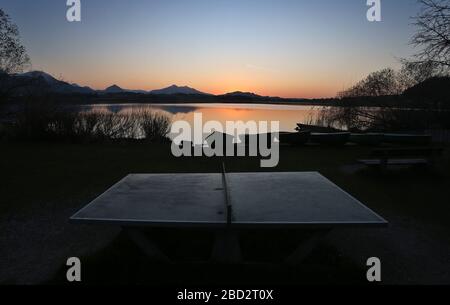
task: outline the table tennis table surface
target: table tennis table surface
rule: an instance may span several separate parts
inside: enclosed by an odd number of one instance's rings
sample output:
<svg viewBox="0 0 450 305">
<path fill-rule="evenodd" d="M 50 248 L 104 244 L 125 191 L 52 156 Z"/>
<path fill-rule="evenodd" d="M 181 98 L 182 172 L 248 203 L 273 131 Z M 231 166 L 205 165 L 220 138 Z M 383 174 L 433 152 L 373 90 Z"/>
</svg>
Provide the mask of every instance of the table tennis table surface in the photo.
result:
<svg viewBox="0 0 450 305">
<path fill-rule="evenodd" d="M 249 227 L 290 227 L 313 226 L 318 227 L 353 226 L 382 226 L 388 224 L 385 220 L 346 192 L 317 172 L 295 172 L 273 173 L 179 174 L 130 174 L 121 180 L 70 218 L 74 223 L 111 224 L 126 226 L 185 227 L 219 227 L 227 225 Z"/>
</svg>

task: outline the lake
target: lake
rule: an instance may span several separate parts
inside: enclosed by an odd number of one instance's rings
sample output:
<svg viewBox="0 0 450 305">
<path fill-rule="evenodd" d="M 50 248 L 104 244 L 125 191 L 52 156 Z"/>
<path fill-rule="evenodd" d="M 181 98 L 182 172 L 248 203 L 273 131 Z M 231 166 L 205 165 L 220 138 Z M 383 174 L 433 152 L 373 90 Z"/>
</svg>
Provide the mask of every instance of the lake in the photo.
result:
<svg viewBox="0 0 450 305">
<path fill-rule="evenodd" d="M 125 113 L 136 110 L 147 109 L 161 112 L 167 115 L 172 121 L 183 120 L 193 124 L 194 113 L 201 113 L 203 118 L 203 122 L 213 120 L 218 121 L 225 126 L 226 121 L 241 121 L 245 122 L 252 121 L 280 121 L 280 131 L 294 131 L 298 123 L 302 123 L 307 124 L 315 121 L 320 112 L 325 107 L 315 106 L 291 105 L 250 104 L 194 104 L 101 104 L 81 106 L 83 111 L 101 111 L 117 113 Z"/>
</svg>

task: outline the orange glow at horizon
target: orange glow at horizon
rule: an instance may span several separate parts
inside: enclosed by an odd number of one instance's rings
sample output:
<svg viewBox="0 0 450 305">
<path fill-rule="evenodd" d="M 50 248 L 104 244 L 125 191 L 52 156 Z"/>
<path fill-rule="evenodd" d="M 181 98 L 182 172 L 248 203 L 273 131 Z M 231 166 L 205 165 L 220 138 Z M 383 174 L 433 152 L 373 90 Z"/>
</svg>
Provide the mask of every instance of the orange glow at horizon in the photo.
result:
<svg viewBox="0 0 450 305">
<path fill-rule="evenodd" d="M 168 76 L 163 79 L 157 79 L 149 75 L 138 77 L 115 78 L 113 74 L 109 74 L 108 79 L 99 80 L 91 74 L 70 77 L 64 76 L 67 82 L 74 82 L 84 86 L 89 86 L 97 90 L 102 90 L 114 84 L 124 89 L 137 90 L 145 90 L 147 91 L 164 88 L 173 85 L 184 86 L 188 86 L 203 92 L 218 95 L 239 91 L 244 92 L 249 92 L 264 96 L 269 96 L 287 98 L 326 98 L 336 96 L 336 93 L 342 89 L 342 85 L 326 83 L 317 79 L 302 79 L 300 85 L 288 78 L 284 79 L 279 78 L 275 81 L 267 80 L 260 80 L 254 81 L 245 77 L 240 77 L 236 75 L 231 77 L 216 77 L 208 81 L 205 77 L 194 77 L 197 75 L 192 75 L 193 81 L 184 81 L 182 77 L 174 77 L 172 81 Z"/>
<path fill-rule="evenodd" d="M 224 61 L 214 65 L 201 62 L 198 66 L 191 67 L 192 62 L 181 64 L 171 62 L 167 65 L 156 62 L 143 63 L 135 63 L 134 61 L 120 62 L 113 66 L 108 63 L 114 59 L 105 57 L 95 61 L 89 58 L 84 58 L 80 61 L 70 62 L 65 61 L 61 58 L 54 58 L 51 66 L 34 67 L 46 71 L 55 76 L 61 76 L 60 70 L 71 72 L 62 75 L 63 79 L 70 83 L 74 82 L 82 86 L 88 86 L 100 91 L 114 84 L 124 89 L 148 91 L 167 87 L 173 85 L 188 86 L 202 92 L 219 95 L 237 91 L 250 92 L 263 96 L 270 96 L 286 98 L 322 98 L 333 97 L 343 89 L 344 84 L 353 82 L 365 73 L 356 73 L 349 81 L 348 77 L 343 77 L 339 69 L 330 70 L 328 65 L 316 66 L 314 70 L 304 65 L 302 61 L 296 63 L 297 67 L 283 68 L 284 64 L 279 63 L 280 69 L 266 70 L 241 63 L 237 64 L 233 61 Z M 94 66 L 97 73 L 91 73 Z"/>
<path fill-rule="evenodd" d="M 218 95 L 236 91 L 251 92 L 259 95 L 287 98 L 331 98 L 372 72 L 386 68 L 400 69 L 400 58 L 410 58 L 418 51 L 409 43 L 415 32 L 415 27 L 411 25 L 411 18 L 421 11 L 415 0 L 388 1 L 384 4 L 385 20 L 375 23 L 366 21 L 366 1 L 309 1 L 305 0 L 259 1 L 226 0 L 216 1 L 195 0 L 187 1 L 166 0 L 104 1 L 84 1 L 82 22 L 71 23 L 65 20 L 63 4 L 55 5 L 50 1 L 5 0 L 1 6 L 10 16 L 20 31 L 20 38 L 31 60 L 33 70 L 44 71 L 67 82 L 102 90 L 115 84 L 123 89 L 152 91 L 174 85 L 187 86 L 203 92 Z"/>
</svg>

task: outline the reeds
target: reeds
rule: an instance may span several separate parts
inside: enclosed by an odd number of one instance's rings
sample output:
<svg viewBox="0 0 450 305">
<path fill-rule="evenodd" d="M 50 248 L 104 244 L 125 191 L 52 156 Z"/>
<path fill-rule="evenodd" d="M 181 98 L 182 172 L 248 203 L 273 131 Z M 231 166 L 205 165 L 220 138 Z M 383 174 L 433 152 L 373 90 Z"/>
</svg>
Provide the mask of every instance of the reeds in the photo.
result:
<svg viewBox="0 0 450 305">
<path fill-rule="evenodd" d="M 170 130 L 170 117 L 163 112 L 152 109 L 143 109 L 123 111 L 116 113 L 103 109 L 79 112 L 68 111 L 41 105 L 26 106 L 18 114 L 12 128 L 13 128 L 15 137 L 22 139 L 45 140 L 65 140 L 97 142 L 124 139 L 139 139 L 151 142 L 163 142 L 167 140 L 167 136 Z"/>
</svg>

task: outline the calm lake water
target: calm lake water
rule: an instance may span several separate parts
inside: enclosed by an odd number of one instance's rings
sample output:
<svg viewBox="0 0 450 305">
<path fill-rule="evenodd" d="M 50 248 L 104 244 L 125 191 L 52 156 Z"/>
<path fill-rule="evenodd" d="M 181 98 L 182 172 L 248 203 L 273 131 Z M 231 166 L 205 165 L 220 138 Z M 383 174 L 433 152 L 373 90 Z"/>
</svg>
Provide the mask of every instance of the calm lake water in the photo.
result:
<svg viewBox="0 0 450 305">
<path fill-rule="evenodd" d="M 294 131 L 298 123 L 309 123 L 314 121 L 324 107 L 314 106 L 284 105 L 250 104 L 102 104 L 100 105 L 90 105 L 82 106 L 82 111 L 103 111 L 117 113 L 126 113 L 135 110 L 144 109 L 148 109 L 161 112 L 170 117 L 172 121 L 183 120 L 193 124 L 194 117 L 194 113 L 201 113 L 203 122 L 213 120 L 221 122 L 225 126 L 226 121 L 240 121 L 247 122 L 251 120 L 256 121 L 280 121 L 280 131 Z"/>
</svg>

